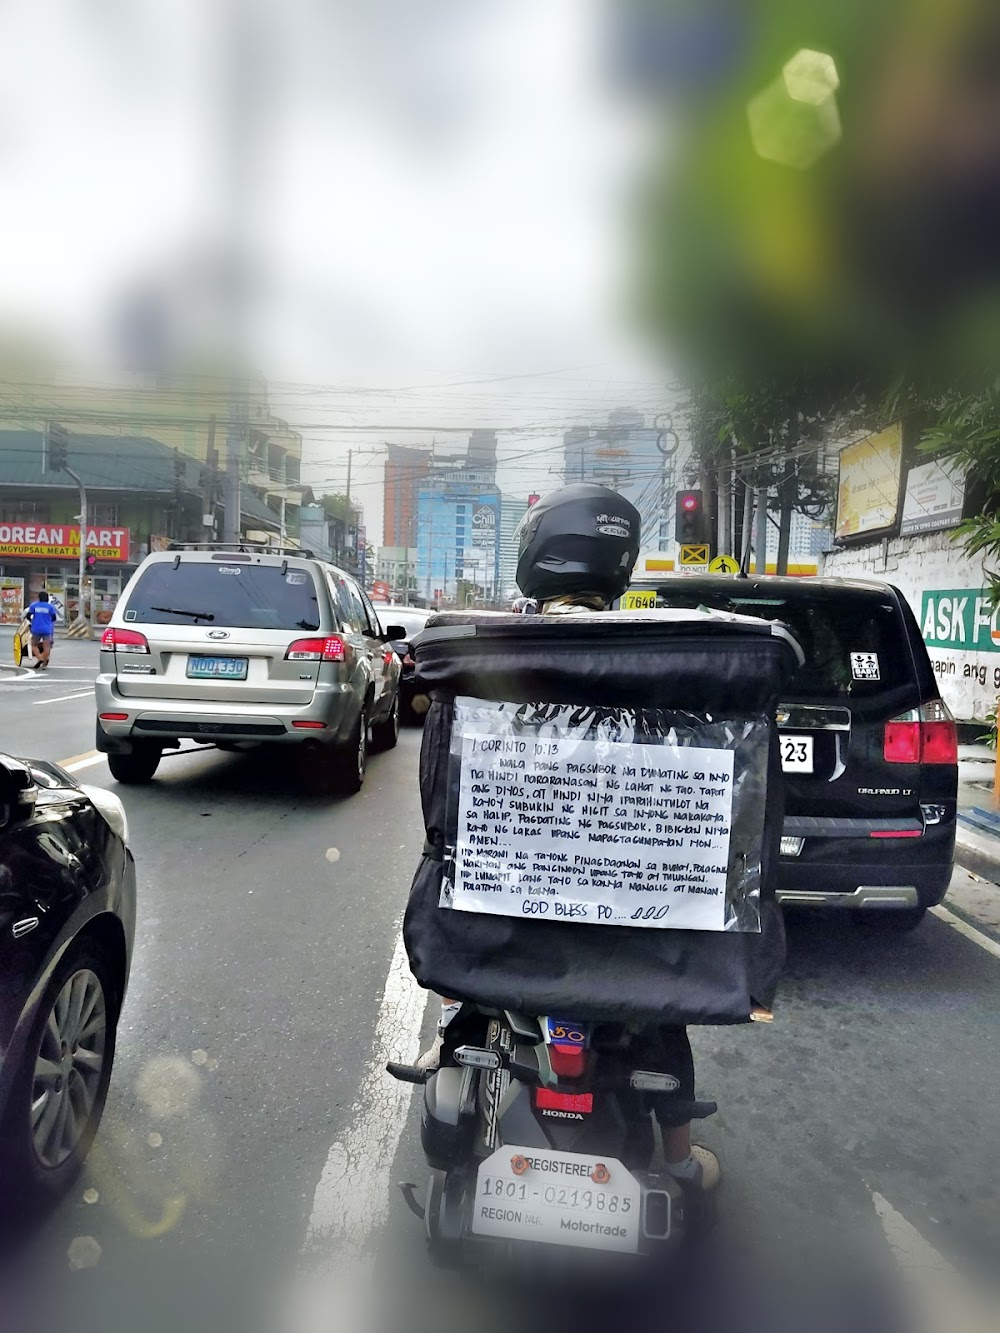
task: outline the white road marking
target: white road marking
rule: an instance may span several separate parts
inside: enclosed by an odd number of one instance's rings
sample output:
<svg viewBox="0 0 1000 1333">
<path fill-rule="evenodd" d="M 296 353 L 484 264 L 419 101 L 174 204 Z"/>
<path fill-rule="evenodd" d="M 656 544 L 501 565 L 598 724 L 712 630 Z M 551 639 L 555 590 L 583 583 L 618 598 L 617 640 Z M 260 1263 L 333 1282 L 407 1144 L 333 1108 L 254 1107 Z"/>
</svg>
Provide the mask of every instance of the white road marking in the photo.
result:
<svg viewBox="0 0 1000 1333">
<path fill-rule="evenodd" d="M 97 765 L 105 760 L 105 755 L 96 751 L 89 755 L 79 758 L 74 761 L 63 763 L 59 765 L 68 773 L 72 774 L 84 769 Z"/>
<path fill-rule="evenodd" d="M 1000 959 L 1000 943 L 987 936 L 957 916 L 945 907 L 940 905 L 929 908 L 931 913 L 961 934 L 995 957 Z"/>
<path fill-rule="evenodd" d="M 985 1333 L 993 1324 L 986 1321 L 990 1302 L 946 1259 L 879 1193 L 871 1191 L 872 1200 L 882 1225 L 883 1232 L 897 1262 L 906 1294 L 912 1303 L 915 1329 L 920 1333 L 939 1333 L 943 1328 L 952 1333 Z"/>
<path fill-rule="evenodd" d="M 36 706 L 91 696 L 93 691 L 89 689 L 70 694 L 53 698 L 44 698 L 32 702 L 32 706 Z"/>
<path fill-rule="evenodd" d="M 417 986 L 410 972 L 401 934 L 396 942 L 377 1019 L 371 1055 L 352 1108 L 352 1119 L 343 1137 L 332 1145 L 315 1194 L 302 1251 L 304 1258 L 357 1260 L 364 1256 L 388 1215 L 392 1165 L 408 1114 L 413 1086 L 396 1082 L 384 1071 L 387 1060 L 411 1062 L 416 1058 L 427 994 Z"/>
</svg>

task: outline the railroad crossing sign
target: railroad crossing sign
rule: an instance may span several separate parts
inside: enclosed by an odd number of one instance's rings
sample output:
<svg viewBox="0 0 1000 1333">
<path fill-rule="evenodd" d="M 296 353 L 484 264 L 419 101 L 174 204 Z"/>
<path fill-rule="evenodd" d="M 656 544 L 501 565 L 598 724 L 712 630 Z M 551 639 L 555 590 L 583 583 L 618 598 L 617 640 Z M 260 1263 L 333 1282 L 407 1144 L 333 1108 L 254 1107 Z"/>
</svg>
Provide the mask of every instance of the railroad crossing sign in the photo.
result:
<svg viewBox="0 0 1000 1333">
<path fill-rule="evenodd" d="M 737 574 L 740 568 L 738 561 L 733 556 L 726 554 L 721 554 L 712 560 L 709 566 L 709 571 L 715 573 Z"/>
<path fill-rule="evenodd" d="M 703 567 L 708 566 L 710 549 L 708 544 L 689 544 L 680 546 L 679 563 L 682 568 Z"/>
</svg>

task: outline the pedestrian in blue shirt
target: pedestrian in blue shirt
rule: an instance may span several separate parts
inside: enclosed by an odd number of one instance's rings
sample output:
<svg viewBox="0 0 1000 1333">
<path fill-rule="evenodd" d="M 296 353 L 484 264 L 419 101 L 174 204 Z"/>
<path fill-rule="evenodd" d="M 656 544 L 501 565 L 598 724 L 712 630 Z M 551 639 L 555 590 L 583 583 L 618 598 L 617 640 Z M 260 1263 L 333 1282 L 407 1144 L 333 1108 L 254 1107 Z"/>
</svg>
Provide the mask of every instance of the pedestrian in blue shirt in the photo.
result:
<svg viewBox="0 0 1000 1333">
<path fill-rule="evenodd" d="M 33 664 L 34 669 L 47 669 L 51 654 L 56 616 L 56 608 L 50 603 L 48 591 L 42 590 L 37 599 L 26 608 L 24 615 L 28 620 L 31 634 L 31 647 L 36 660 Z"/>
</svg>

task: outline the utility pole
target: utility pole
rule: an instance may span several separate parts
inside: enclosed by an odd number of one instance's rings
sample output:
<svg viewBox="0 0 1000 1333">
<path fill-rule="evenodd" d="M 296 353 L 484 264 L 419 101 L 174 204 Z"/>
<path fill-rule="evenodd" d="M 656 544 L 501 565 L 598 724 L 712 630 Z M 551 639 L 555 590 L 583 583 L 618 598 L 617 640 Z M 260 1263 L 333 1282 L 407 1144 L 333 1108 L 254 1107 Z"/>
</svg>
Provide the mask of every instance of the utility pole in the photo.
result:
<svg viewBox="0 0 1000 1333">
<path fill-rule="evenodd" d="M 65 427 L 55 422 L 47 422 L 43 437 L 43 472 L 65 472 L 78 486 L 80 511 L 78 519 L 79 525 L 78 589 L 76 616 L 70 627 L 75 637 L 91 637 L 90 623 L 86 615 L 85 586 L 87 563 L 88 503 L 86 488 L 80 476 L 68 466 L 68 454 L 69 434 Z"/>
<path fill-rule="evenodd" d="M 756 508 L 755 571 L 758 576 L 766 574 L 767 564 L 768 490 L 766 485 L 757 487 L 756 498 Z"/>
<path fill-rule="evenodd" d="M 74 471 L 67 467 L 65 471 L 77 483 L 79 494 L 80 513 L 78 577 L 78 589 L 77 614 L 72 627 L 78 630 L 80 637 L 91 638 L 91 623 L 86 615 L 85 582 L 87 563 L 88 504 L 86 488 L 82 480 Z"/>
<path fill-rule="evenodd" d="M 779 488 L 779 527 L 778 548 L 776 562 L 776 573 L 780 575 L 787 574 L 794 499 L 797 487 L 794 474 L 788 470 Z"/>
<path fill-rule="evenodd" d="M 230 397 L 230 419 L 227 424 L 225 454 L 224 487 L 224 506 L 225 510 L 224 541 L 237 544 L 241 537 L 241 458 L 243 433 L 241 421 L 243 404 L 239 380 L 234 377 L 231 384 Z"/>
<path fill-rule="evenodd" d="M 218 458 L 215 446 L 216 430 L 216 417 L 214 413 L 209 418 L 208 434 L 206 450 L 206 464 L 203 476 L 203 511 L 202 524 L 205 537 L 210 541 L 215 535 L 215 487 Z"/>
<path fill-rule="evenodd" d="M 352 509 L 350 502 L 351 498 L 352 462 L 353 449 L 349 448 L 347 456 L 346 498 L 348 515 Z"/>
</svg>

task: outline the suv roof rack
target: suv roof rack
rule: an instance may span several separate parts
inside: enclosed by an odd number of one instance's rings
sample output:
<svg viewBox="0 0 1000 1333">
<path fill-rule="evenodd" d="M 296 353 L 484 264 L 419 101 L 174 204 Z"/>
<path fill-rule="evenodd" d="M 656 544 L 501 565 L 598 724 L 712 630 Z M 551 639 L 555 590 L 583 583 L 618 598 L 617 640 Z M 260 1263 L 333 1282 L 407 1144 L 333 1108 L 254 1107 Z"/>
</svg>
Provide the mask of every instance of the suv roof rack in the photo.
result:
<svg viewBox="0 0 1000 1333">
<path fill-rule="evenodd" d="M 256 552 L 285 556 L 294 556 L 306 558 L 316 558 L 310 549 L 292 546 L 277 546 L 248 541 L 228 542 L 201 542 L 183 543 L 172 541 L 167 548 L 170 551 L 211 551 Z"/>
</svg>

